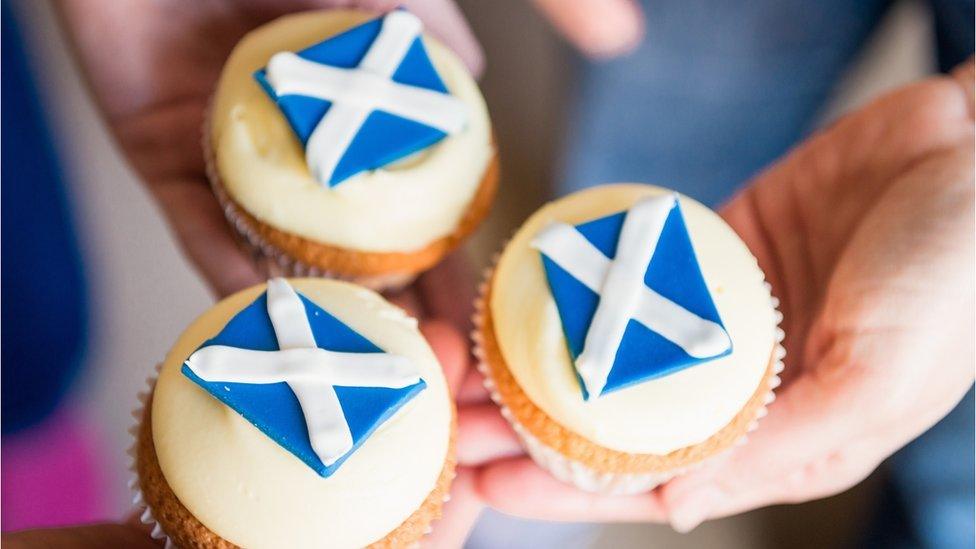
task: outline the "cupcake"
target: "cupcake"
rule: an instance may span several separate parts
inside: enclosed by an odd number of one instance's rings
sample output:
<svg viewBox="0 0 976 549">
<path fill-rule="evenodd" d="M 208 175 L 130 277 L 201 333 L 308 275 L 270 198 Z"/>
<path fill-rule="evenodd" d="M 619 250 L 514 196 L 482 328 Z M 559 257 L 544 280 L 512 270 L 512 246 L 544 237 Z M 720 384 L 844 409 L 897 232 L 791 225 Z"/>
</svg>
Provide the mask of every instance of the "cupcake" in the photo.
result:
<svg viewBox="0 0 976 549">
<path fill-rule="evenodd" d="M 207 311 L 182 334 L 162 364 L 133 429 L 136 502 L 144 507 L 142 521 L 154 526 L 154 534 L 183 547 L 399 547 L 416 543 L 437 519 L 454 475 L 454 410 L 440 366 L 412 318 L 371 291 L 345 282 L 316 279 L 278 279 L 234 294 Z"/>
<path fill-rule="evenodd" d="M 475 320 L 475 349 L 490 392 L 536 462 L 559 479 L 590 491 L 609 493 L 644 492 L 738 443 L 764 414 L 782 367 L 780 316 L 763 274 L 747 247 L 719 216 L 696 201 L 656 186 L 618 183 L 584 190 L 546 205 L 529 218 L 503 250 L 482 291 Z"/>
<path fill-rule="evenodd" d="M 293 276 L 324 276 L 349 280 L 377 289 L 401 286 L 435 264 L 470 234 L 487 214 L 496 189 L 498 168 L 489 117 L 480 91 L 460 59 L 436 40 L 424 34 L 419 18 L 402 9 L 381 16 L 356 11 L 334 10 L 309 12 L 282 17 L 247 34 L 231 53 L 218 83 L 204 135 L 205 156 L 212 185 L 231 224 L 270 271 Z"/>
</svg>

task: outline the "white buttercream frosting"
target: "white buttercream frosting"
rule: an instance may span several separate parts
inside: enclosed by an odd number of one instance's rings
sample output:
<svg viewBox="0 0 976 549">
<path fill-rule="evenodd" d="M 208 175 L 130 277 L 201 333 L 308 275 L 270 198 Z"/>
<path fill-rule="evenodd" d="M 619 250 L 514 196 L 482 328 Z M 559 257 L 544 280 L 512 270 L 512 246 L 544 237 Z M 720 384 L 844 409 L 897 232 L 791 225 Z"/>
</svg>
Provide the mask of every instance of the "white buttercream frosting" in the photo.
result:
<svg viewBox="0 0 976 549">
<path fill-rule="evenodd" d="M 494 272 L 490 304 L 495 333 L 504 361 L 527 396 L 551 418 L 572 431 L 604 447 L 628 453 L 663 454 L 704 441 L 731 421 L 755 392 L 769 364 L 775 343 L 776 314 L 756 260 L 732 229 L 714 212 L 688 197 L 678 197 L 706 284 L 732 341 L 733 353 L 666 376 L 584 401 L 539 254 L 531 242 L 555 221 L 574 225 L 628 209 L 642 199 L 672 192 L 651 185 L 619 184 L 597 187 L 562 198 L 541 208 L 522 227 L 506 247 Z"/>
<path fill-rule="evenodd" d="M 227 298 L 198 318 L 182 335 L 165 360 L 154 393 L 152 405 L 152 429 L 157 458 L 165 479 L 181 503 L 210 530 L 239 546 L 261 548 L 321 546 L 325 542 L 331 547 L 361 547 L 382 539 L 418 509 L 436 485 L 448 452 L 452 405 L 440 366 L 417 327 L 416 321 L 369 290 L 339 281 L 292 279 L 295 289 L 387 352 L 407 358 L 428 386 L 378 429 L 331 476 L 324 478 L 180 372 L 182 364 L 199 345 L 217 334 L 232 317 L 259 296 L 266 286 L 257 286 Z"/>
<path fill-rule="evenodd" d="M 283 17 L 248 34 L 237 46 L 225 66 L 217 90 L 211 122 L 211 139 L 221 180 L 231 197 L 258 220 L 284 231 L 326 244 L 368 252 L 411 252 L 453 232 L 471 202 L 494 153 L 489 117 L 479 89 L 462 63 L 449 49 L 425 35 L 424 42 L 432 61 L 450 94 L 463 102 L 466 109 L 465 127 L 427 148 L 384 168 L 360 173 L 331 188 L 322 186 L 309 171 L 303 147 L 277 106 L 253 79 L 253 72 L 267 65 L 272 56 L 283 51 L 297 51 L 377 16 L 360 12 L 336 10 L 304 13 Z"/>
</svg>

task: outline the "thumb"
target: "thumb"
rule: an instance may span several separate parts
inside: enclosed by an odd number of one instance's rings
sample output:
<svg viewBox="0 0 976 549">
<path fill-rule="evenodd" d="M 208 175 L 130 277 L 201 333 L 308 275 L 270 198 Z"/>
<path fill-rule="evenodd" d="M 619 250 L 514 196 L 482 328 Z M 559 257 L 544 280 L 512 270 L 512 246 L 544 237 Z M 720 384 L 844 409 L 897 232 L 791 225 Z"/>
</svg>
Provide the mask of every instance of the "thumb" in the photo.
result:
<svg viewBox="0 0 976 549">
<path fill-rule="evenodd" d="M 857 440 L 858 420 L 843 412 L 843 402 L 854 395 L 840 386 L 826 387 L 823 381 L 813 376 L 800 376 L 779 394 L 755 432 L 750 434 L 747 442 L 712 460 L 699 469 L 670 482 L 660 489 L 661 499 L 673 528 L 686 533 L 705 520 L 726 516 L 772 504 L 803 501 L 836 493 L 866 477 L 880 461 L 869 439 Z"/>
<path fill-rule="evenodd" d="M 616 56 L 632 50 L 643 39 L 644 29 L 644 20 L 639 6 L 632 0 L 533 0 L 536 7 L 566 39 L 586 55 L 596 58 L 606 58 Z"/>
<path fill-rule="evenodd" d="M 450 324 L 441 320 L 432 320 L 422 323 L 420 329 L 434 352 L 443 370 L 451 395 L 456 395 L 468 370 L 469 362 L 469 352 L 467 340 L 459 331 Z"/>
<path fill-rule="evenodd" d="M 952 76 L 962 88 L 967 100 L 966 103 L 969 109 L 969 114 L 971 118 L 974 116 L 974 101 L 976 101 L 974 97 L 974 87 L 976 87 L 976 66 L 974 66 L 974 56 L 970 58 L 956 67 L 952 72 Z"/>
<path fill-rule="evenodd" d="M 439 40 L 451 48 L 462 60 L 474 77 L 478 77 L 484 72 L 484 53 L 460 9 L 453 0 L 407 0 L 402 4 L 420 18 L 431 33 Z"/>
<path fill-rule="evenodd" d="M 450 498 L 444 505 L 442 517 L 432 525 L 433 531 L 421 540 L 421 546 L 425 549 L 452 549 L 463 547 L 464 543 L 477 521 L 485 506 L 478 495 L 475 488 L 475 471 L 464 467 L 459 467 L 451 488 Z"/>
</svg>

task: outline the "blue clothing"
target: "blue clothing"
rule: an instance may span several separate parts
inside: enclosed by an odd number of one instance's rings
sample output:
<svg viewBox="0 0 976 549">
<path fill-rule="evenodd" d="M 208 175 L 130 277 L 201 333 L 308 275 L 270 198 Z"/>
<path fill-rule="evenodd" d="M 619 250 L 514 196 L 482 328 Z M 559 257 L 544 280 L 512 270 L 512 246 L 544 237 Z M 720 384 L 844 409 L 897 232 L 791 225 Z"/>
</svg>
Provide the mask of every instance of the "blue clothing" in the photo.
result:
<svg viewBox="0 0 976 549">
<path fill-rule="evenodd" d="M 839 78 L 861 48 L 890 4 L 887 0 L 754 0 L 731 2 L 696 0 L 645 0 L 646 39 L 636 52 L 607 62 L 579 61 L 577 84 L 571 108 L 558 188 L 559 195 L 604 182 L 629 181 L 660 183 L 715 207 L 728 198 L 753 175 L 782 155 L 810 131 Z M 907 545 L 940 548 L 973 547 L 973 392 L 948 418 L 891 459 L 893 483 L 906 507 L 902 511 L 913 539 Z M 468 547 L 589 547 L 583 525 L 546 525 L 531 521 L 508 521 L 492 511 L 472 534 Z M 972 1 L 932 0 L 939 66 L 946 71 L 973 54 L 974 12 Z"/>
<path fill-rule="evenodd" d="M 29 71 L 23 41 L 8 2 L 2 3 L 2 120 L 2 175 L 0 222 L 2 226 L 2 261 L 0 314 L 3 328 L 0 346 L 2 386 L 2 432 L 6 434 L 32 425 L 44 419 L 58 404 L 80 367 L 87 336 L 87 305 L 79 251 L 60 168 L 39 102 L 35 84 Z"/>
<path fill-rule="evenodd" d="M 578 84 L 570 116 L 558 192 L 568 192 L 603 182 L 645 181 L 674 188 L 713 206 L 727 199 L 741 184 L 785 152 L 808 133 L 842 73 L 858 53 L 889 4 L 887 0 L 820 0 L 757 0 L 729 2 L 698 0 L 648 0 L 643 8 L 647 19 L 646 39 L 639 49 L 623 58 L 597 63 L 580 62 Z M 973 52 L 973 2 L 945 0 L 931 2 L 935 16 L 940 66 L 950 68 Z"/>
<path fill-rule="evenodd" d="M 972 388 L 954 411 L 927 432 L 904 448 L 890 459 L 893 491 L 903 507 L 915 546 L 933 549 L 950 548 L 974 548 L 974 490 L 976 463 L 973 450 L 976 439 L 974 432 L 974 415 L 976 411 L 976 400 Z M 883 517 L 875 529 L 884 529 Z"/>
</svg>

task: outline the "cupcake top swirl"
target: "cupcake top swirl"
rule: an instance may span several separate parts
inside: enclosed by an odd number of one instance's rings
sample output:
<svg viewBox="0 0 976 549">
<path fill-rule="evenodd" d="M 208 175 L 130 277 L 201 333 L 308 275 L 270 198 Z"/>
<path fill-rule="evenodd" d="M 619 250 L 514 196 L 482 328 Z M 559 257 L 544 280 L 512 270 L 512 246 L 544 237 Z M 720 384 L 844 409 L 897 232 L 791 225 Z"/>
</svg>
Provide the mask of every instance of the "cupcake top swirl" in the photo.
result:
<svg viewBox="0 0 976 549">
<path fill-rule="evenodd" d="M 772 361 L 776 342 L 776 311 L 756 260 L 731 228 L 717 214 L 693 200 L 650 185 L 618 184 L 596 187 L 567 196 L 543 207 L 526 221 L 503 251 L 493 275 L 488 303 L 494 335 L 504 362 L 525 395 L 553 421 L 602 447 L 627 453 L 663 455 L 704 441 L 727 425 L 753 395 Z M 650 230 L 636 231 L 635 247 L 624 234 L 627 216 L 644 208 Z M 614 280 L 611 274 L 617 254 L 625 252 L 631 261 Z M 610 321 L 593 333 L 601 307 L 608 313 Z M 591 362 L 577 360 L 589 349 L 595 351 Z M 618 294 L 608 305 L 600 302 L 608 293 Z M 607 348 L 591 347 L 590 334 Z M 646 239 L 657 236 L 653 247 Z"/>
<path fill-rule="evenodd" d="M 191 514 L 216 535 L 241 547 L 311 547 L 328 540 L 332 547 L 363 547 L 384 538 L 415 512 L 436 487 L 448 456 L 452 421 L 452 405 L 441 368 L 412 318 L 374 293 L 348 283 L 317 279 L 290 279 L 293 294 L 279 282 L 250 288 L 221 301 L 189 326 L 166 357 L 152 397 L 151 427 L 158 463 L 169 487 Z M 318 348 L 369 356 L 369 380 L 355 372 L 355 384 L 345 377 L 349 372 L 332 372 L 324 387 L 315 387 L 308 403 L 337 402 L 341 410 L 320 408 L 313 413 L 331 434 L 348 427 L 354 447 L 312 444 L 304 419 L 305 401 L 293 395 L 296 383 L 307 389 L 322 379 L 302 371 L 307 357 L 295 356 L 287 376 L 268 370 L 284 363 L 264 360 L 204 364 L 214 358 L 197 355 L 219 343 L 242 352 L 279 348 L 281 335 L 289 352 L 316 354 L 299 331 L 272 329 L 265 292 L 273 296 L 276 322 L 293 326 L 295 297 L 299 299 Z M 251 380 L 267 384 L 239 383 L 223 379 L 241 368 L 253 369 Z M 318 399 L 328 388 L 339 398 L 333 401 Z M 375 388 L 361 385 L 393 385 Z"/>
<path fill-rule="evenodd" d="M 495 153 L 487 110 L 477 86 L 459 59 L 447 47 L 424 35 L 416 34 L 415 16 L 399 10 L 380 18 L 364 12 L 332 10 L 288 15 L 248 33 L 231 54 L 219 80 L 210 117 L 209 140 L 213 164 L 221 185 L 233 201 L 261 222 L 285 232 L 331 246 L 367 252 L 414 252 L 454 231 L 472 201 Z"/>
<path fill-rule="evenodd" d="M 357 173 L 389 164 L 463 129 L 468 117 L 465 103 L 449 94 L 431 61 L 420 37 L 422 25 L 417 17 L 403 10 L 396 10 L 297 52 L 278 52 L 271 57 L 266 68 L 254 74 L 276 102 L 305 146 L 307 164 L 311 173 L 322 185 L 335 186 Z"/>
</svg>

